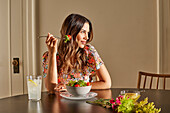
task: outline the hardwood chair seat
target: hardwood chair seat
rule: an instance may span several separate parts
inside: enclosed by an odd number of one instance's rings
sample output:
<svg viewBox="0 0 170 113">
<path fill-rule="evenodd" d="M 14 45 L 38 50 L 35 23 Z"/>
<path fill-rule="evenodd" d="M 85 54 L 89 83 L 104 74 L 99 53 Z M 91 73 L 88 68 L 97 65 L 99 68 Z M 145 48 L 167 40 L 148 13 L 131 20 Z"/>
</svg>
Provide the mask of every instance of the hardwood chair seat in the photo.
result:
<svg viewBox="0 0 170 113">
<path fill-rule="evenodd" d="M 170 78 L 170 74 L 158 74 L 145 72 L 139 71 L 138 79 L 137 88 L 140 89 L 147 89 L 145 88 L 146 86 L 147 78 L 150 77 L 151 78 L 149 82 L 150 82 L 149 90 L 150 89 L 152 89 L 152 85 L 153 79 L 155 76 L 157 78 L 156 87 L 156 89 L 158 89 L 160 78 L 163 78 L 163 88 L 165 91 L 166 79 L 166 78 Z M 143 77 L 144 77 L 143 88 L 140 88 L 141 82 Z"/>
</svg>

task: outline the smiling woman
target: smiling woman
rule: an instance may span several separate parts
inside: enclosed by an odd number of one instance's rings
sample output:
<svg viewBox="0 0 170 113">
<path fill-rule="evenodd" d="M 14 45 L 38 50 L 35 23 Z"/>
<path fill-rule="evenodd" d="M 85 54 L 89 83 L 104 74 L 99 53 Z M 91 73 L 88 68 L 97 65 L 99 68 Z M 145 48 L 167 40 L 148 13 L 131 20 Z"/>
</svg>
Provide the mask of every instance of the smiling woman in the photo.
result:
<svg viewBox="0 0 170 113">
<path fill-rule="evenodd" d="M 89 82 L 89 76 L 96 72 L 98 77 L 99 77 L 99 81 L 98 81 L 91 83 L 92 85 L 92 89 L 106 89 L 111 87 L 111 81 L 110 76 L 102 60 L 94 47 L 90 44 L 88 44 L 92 41 L 93 37 L 92 23 L 85 17 L 81 15 L 77 14 L 70 14 L 65 20 L 63 24 L 60 32 L 61 34 L 61 40 L 60 40 L 57 53 L 57 42 L 58 40 L 51 34 L 49 32 L 46 40 L 46 44 L 48 49 L 48 52 L 44 53 L 43 58 L 43 72 L 45 80 L 45 84 L 49 92 L 53 92 L 62 88 L 63 88 L 64 84 L 68 82 L 70 80 L 83 80 L 87 82 Z M 66 43 L 65 41 L 65 35 L 70 35 L 71 37 Z"/>
<path fill-rule="evenodd" d="M 78 34 L 76 40 L 78 44 L 78 45 L 80 48 L 84 48 L 85 45 L 87 40 L 88 40 L 89 26 L 88 22 L 87 24 L 86 22 L 83 27 L 79 33 Z"/>
</svg>

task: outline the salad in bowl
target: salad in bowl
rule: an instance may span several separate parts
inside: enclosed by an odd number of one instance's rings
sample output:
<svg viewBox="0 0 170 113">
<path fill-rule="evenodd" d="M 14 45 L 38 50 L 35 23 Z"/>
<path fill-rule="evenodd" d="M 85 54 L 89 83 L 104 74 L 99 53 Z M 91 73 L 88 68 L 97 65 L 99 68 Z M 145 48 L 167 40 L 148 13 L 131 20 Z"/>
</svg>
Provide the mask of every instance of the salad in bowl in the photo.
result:
<svg viewBox="0 0 170 113">
<path fill-rule="evenodd" d="M 84 96 L 88 93 L 90 92 L 92 85 L 91 86 L 90 82 L 86 82 L 82 80 L 74 81 L 70 80 L 68 83 L 67 85 L 66 83 L 66 88 L 68 92 L 74 96 Z"/>
</svg>

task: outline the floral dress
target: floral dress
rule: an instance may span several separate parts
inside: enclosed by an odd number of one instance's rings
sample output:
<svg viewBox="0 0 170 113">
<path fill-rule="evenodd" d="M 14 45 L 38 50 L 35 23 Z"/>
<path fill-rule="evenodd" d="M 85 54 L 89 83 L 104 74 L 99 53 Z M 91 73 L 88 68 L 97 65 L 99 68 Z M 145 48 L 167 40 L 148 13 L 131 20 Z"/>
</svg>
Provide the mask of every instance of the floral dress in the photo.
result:
<svg viewBox="0 0 170 113">
<path fill-rule="evenodd" d="M 78 73 L 73 69 L 71 72 L 71 74 L 67 74 L 61 73 L 58 77 L 58 82 L 68 83 L 67 82 L 67 81 L 72 80 L 83 80 L 87 82 L 89 82 L 89 76 L 97 71 L 104 62 L 103 62 L 98 53 L 94 47 L 91 45 L 89 44 L 85 46 L 85 50 L 87 57 L 86 55 L 87 62 L 87 66 L 83 72 L 78 72 Z M 43 77 L 46 77 L 47 73 L 48 65 L 48 52 L 45 52 L 43 55 Z M 60 62 L 61 62 L 58 53 L 56 56 L 57 61 L 56 59 L 56 62 L 58 66 Z"/>
</svg>

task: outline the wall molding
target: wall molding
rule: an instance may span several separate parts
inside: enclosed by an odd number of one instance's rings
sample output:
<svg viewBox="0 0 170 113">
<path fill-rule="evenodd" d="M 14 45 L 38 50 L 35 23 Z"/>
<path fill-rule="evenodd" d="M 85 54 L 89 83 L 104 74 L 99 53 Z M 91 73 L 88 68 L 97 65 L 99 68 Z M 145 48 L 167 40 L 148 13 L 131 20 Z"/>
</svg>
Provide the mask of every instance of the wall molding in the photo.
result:
<svg viewBox="0 0 170 113">
<path fill-rule="evenodd" d="M 162 59 L 161 61 L 162 57 L 162 52 L 161 54 L 162 50 L 161 52 L 162 48 L 162 44 L 160 43 L 162 43 L 161 38 L 162 33 L 161 35 L 162 31 L 161 33 L 162 30 L 160 26 L 162 25 L 161 20 L 162 22 L 162 15 L 161 17 L 162 7 L 162 1 L 158 0 L 157 1 L 156 11 L 157 9 L 156 13 L 157 11 L 157 73 L 163 72 L 162 71 Z"/>
<path fill-rule="evenodd" d="M 168 34 L 169 18 L 169 2 L 170 4 L 169 0 L 160 0 L 161 3 L 162 1 L 161 6 L 161 13 L 160 17 L 162 18 L 160 22 L 161 24 L 160 28 L 161 30 L 160 29 L 161 38 L 160 36 L 161 40 L 161 45 L 162 43 L 161 48 L 160 46 L 162 52 L 161 53 L 162 56 L 161 59 L 162 57 L 161 61 L 162 61 L 161 65 L 162 65 L 161 69 L 161 73 L 168 73 Z"/>
<path fill-rule="evenodd" d="M 24 67 L 24 93 L 27 93 L 26 76 L 26 75 L 30 75 L 30 74 L 34 75 L 37 74 L 36 53 L 36 28 L 35 30 L 36 26 L 35 19 L 36 18 L 35 13 L 36 12 L 35 9 L 35 0 L 24 0 L 23 3 L 23 11 L 24 9 L 23 14 L 23 51 Z"/>
</svg>

